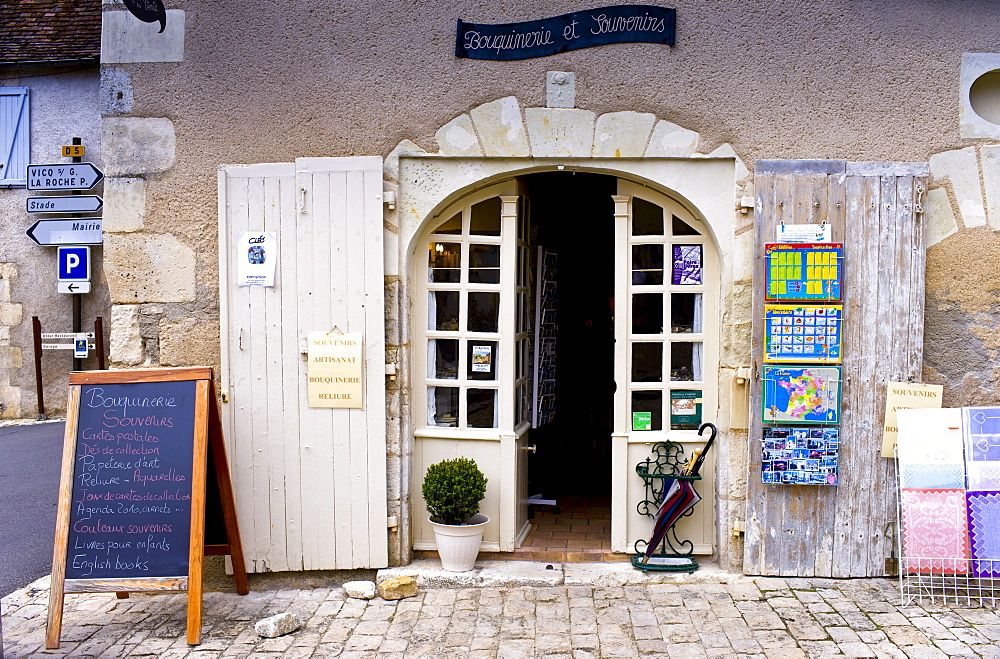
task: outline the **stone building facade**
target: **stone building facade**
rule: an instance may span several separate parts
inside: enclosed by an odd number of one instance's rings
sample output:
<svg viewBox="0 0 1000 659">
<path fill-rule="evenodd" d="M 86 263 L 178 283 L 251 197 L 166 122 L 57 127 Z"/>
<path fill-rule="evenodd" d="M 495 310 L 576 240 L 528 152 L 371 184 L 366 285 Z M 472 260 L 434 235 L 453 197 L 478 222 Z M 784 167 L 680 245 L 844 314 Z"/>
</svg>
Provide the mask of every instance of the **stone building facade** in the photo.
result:
<svg viewBox="0 0 1000 659">
<path fill-rule="evenodd" d="M 572 171 L 619 181 L 615 204 L 649 189 L 653 203 L 676 201 L 691 215 L 717 260 L 705 307 L 715 325 L 705 333 L 704 418 L 719 426 L 706 547 L 726 569 L 743 569 L 748 482 L 759 438 L 753 436 L 751 332 L 760 191 L 755 188 L 757 161 L 796 160 L 915 164 L 923 189 L 917 201 L 925 248 L 922 380 L 945 385 L 945 405 L 1000 404 L 1000 314 L 996 252 L 1000 242 L 1000 47 L 991 28 L 998 15 L 990 2 L 919 3 L 905 7 L 881 0 L 834 4 L 809 1 L 792 10 L 781 2 L 727 4 L 678 3 L 676 44 L 620 43 L 514 62 L 456 58 L 455 18 L 481 23 L 514 23 L 596 8 L 567 2 L 406 3 L 303 5 L 177 0 L 169 4 L 165 31 L 136 20 L 116 1 L 104 2 L 100 100 L 102 162 L 106 172 L 103 263 L 109 298 L 111 360 L 114 368 L 207 364 L 221 368 L 222 390 L 235 389 L 229 353 L 244 348 L 225 321 L 232 279 L 224 268 L 232 237 L 219 232 L 231 210 L 226 181 L 233 167 L 329 158 L 380 157 L 383 261 L 385 410 L 367 410 L 384 423 L 388 562 L 403 563 L 426 542 L 418 477 L 428 460 L 462 450 L 453 439 L 427 436 L 426 348 L 427 292 L 421 267 L 431 226 L 492 185 L 503 200 L 525 195 L 516 183 L 546 185 L 541 175 Z M 511 519 L 487 535 L 487 550 L 508 551 L 524 539 L 515 512 L 520 496 L 512 489 L 487 500 L 496 515 Z M 642 523 L 623 511 L 610 530 L 615 552 L 646 532 Z M 613 469 L 630 468 L 642 445 L 623 436 Z M 613 501 L 632 507 L 635 482 L 610 483 Z M 30 375 L 22 361 L 9 363 L 10 386 L 29 387 Z M 3 314 L 16 341 L 25 341 L 23 318 Z M 507 450 L 520 451 L 519 439 L 497 438 L 499 465 Z M 28 292 L 14 285 L 5 304 L 23 304 Z M 496 487 L 511 475 L 498 465 L 490 474 Z M 22 393 L 21 416 L 30 411 L 30 396 Z M 851 241 L 850 224 L 834 240 Z M 278 564 L 300 570 L 309 560 Z M 231 437 L 231 451 L 249 450 Z"/>
</svg>

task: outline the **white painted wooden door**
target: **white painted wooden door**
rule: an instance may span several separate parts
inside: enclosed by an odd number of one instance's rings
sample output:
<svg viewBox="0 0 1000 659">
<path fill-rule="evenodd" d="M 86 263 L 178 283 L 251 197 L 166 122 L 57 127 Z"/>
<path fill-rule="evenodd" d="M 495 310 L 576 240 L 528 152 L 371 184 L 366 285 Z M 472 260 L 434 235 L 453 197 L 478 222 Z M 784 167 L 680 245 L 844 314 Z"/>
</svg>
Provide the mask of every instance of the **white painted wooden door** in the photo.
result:
<svg viewBox="0 0 1000 659">
<path fill-rule="evenodd" d="M 703 421 L 715 421 L 718 358 L 717 337 L 718 276 L 715 251 L 705 225 L 679 203 L 646 187 L 620 179 L 615 204 L 615 395 L 612 438 L 612 551 L 631 552 L 636 540 L 649 537 L 653 519 L 637 514 L 637 506 L 645 497 L 642 480 L 636 474 L 635 465 L 649 457 L 652 444 L 666 440 L 681 444 L 686 456 L 705 445 L 692 414 L 683 414 L 690 405 Z M 705 500 L 677 524 L 678 537 L 690 542 L 691 553 L 711 554 L 714 541 L 714 456 L 709 455 L 696 488 Z"/>
<path fill-rule="evenodd" d="M 221 345 L 222 361 L 223 419 L 248 570 L 252 572 L 381 567 L 388 565 L 386 500 L 382 184 L 381 157 L 299 159 L 295 163 L 224 166 L 219 174 Z M 308 407 L 306 337 L 309 331 L 361 332 L 364 338 L 364 407 L 360 409 L 325 409 Z M 275 232 L 279 251 L 274 287 L 238 287 L 236 241 L 243 231 Z"/>
</svg>

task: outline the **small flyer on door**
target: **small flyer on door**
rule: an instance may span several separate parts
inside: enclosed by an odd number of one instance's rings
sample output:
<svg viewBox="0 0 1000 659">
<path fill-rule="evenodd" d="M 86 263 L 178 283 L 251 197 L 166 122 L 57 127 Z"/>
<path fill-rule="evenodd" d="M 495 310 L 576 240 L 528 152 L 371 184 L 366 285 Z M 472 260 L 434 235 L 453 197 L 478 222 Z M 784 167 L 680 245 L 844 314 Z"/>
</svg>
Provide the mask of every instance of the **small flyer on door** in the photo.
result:
<svg viewBox="0 0 1000 659">
<path fill-rule="evenodd" d="M 492 357 L 492 345 L 472 345 L 472 359 L 471 368 L 472 372 L 477 372 L 488 373 L 491 371 Z"/>
<path fill-rule="evenodd" d="M 258 286 L 269 287 L 274 286 L 274 281 L 278 254 L 275 232 L 241 232 L 238 237 L 237 252 L 237 268 L 238 286 Z"/>
</svg>

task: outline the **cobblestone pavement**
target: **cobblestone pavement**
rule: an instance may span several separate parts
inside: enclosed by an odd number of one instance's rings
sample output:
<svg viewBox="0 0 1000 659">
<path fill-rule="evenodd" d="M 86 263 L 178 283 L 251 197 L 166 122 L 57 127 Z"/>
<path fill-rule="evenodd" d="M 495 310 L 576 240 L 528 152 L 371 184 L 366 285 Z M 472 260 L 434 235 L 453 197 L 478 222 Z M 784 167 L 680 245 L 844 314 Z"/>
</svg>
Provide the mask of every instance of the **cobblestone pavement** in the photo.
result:
<svg viewBox="0 0 1000 659">
<path fill-rule="evenodd" d="M 47 591 L 43 580 L 2 600 L 5 659 L 51 653 L 71 656 L 244 657 L 419 657 L 442 656 L 495 657 L 826 657 L 1000 657 L 1000 617 L 990 609 L 901 604 L 895 583 L 882 579 L 845 580 L 732 577 L 727 579 L 655 583 L 655 579 L 627 585 L 483 586 L 422 589 L 416 597 L 397 601 L 347 599 L 340 587 L 256 589 L 243 598 L 232 592 L 206 592 L 202 645 L 192 648 L 185 643 L 186 595 L 133 593 L 128 600 L 117 600 L 113 594 L 67 595 L 61 650 L 44 651 Z M 253 629 L 254 621 L 288 610 L 307 621 L 301 630 L 275 639 L 260 639 Z"/>
</svg>

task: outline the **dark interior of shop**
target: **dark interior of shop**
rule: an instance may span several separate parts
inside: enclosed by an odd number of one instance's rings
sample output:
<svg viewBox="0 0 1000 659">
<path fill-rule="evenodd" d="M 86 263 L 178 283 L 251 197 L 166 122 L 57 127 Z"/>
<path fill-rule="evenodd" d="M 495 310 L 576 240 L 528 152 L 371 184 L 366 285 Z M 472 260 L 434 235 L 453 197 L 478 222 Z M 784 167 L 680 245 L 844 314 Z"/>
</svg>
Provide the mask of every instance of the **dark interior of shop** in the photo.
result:
<svg viewBox="0 0 1000 659">
<path fill-rule="evenodd" d="M 605 497 L 610 494 L 611 439 L 614 381 L 613 289 L 614 285 L 613 195 L 617 193 L 615 177 L 579 172 L 550 172 L 523 177 L 524 193 L 529 197 L 533 244 L 557 252 L 558 270 L 556 292 L 557 344 L 554 422 L 532 429 L 530 443 L 537 445 L 537 453 L 529 457 L 529 494 L 541 494 L 546 498 Z"/>
</svg>

